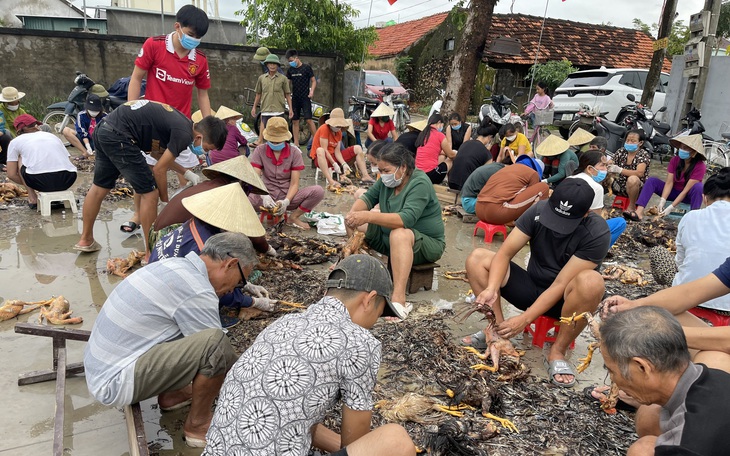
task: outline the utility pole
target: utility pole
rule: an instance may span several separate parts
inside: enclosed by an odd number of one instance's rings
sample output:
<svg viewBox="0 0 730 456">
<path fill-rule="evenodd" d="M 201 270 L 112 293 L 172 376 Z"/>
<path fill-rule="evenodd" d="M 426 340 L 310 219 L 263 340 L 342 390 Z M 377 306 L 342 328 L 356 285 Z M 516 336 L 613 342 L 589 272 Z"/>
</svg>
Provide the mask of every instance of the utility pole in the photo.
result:
<svg viewBox="0 0 730 456">
<path fill-rule="evenodd" d="M 656 87 L 660 80 L 660 75 L 664 61 L 668 44 L 668 37 L 670 36 L 676 11 L 678 0 L 665 0 L 659 26 L 657 39 L 654 43 L 654 51 L 650 67 L 641 98 L 641 104 L 648 106 L 653 99 Z"/>
<path fill-rule="evenodd" d="M 712 51 L 716 44 L 716 33 L 718 25 L 722 0 L 706 0 L 704 10 L 711 13 L 708 32 L 706 37 L 704 51 L 704 60 L 701 66 L 694 94 L 693 104 L 697 109 L 701 109 L 703 100 L 705 87 L 709 72 L 710 62 L 712 55 Z"/>
</svg>

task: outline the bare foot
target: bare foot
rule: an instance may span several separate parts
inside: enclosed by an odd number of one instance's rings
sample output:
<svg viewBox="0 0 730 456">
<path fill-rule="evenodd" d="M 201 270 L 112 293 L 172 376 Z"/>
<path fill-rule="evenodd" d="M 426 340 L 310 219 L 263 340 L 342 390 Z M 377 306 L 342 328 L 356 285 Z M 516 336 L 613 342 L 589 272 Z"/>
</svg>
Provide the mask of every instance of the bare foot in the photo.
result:
<svg viewBox="0 0 730 456">
<path fill-rule="evenodd" d="M 290 222 L 298 227 L 303 230 L 309 230 L 311 226 L 307 223 L 303 221 L 298 217 L 290 217 L 289 220 Z"/>
</svg>

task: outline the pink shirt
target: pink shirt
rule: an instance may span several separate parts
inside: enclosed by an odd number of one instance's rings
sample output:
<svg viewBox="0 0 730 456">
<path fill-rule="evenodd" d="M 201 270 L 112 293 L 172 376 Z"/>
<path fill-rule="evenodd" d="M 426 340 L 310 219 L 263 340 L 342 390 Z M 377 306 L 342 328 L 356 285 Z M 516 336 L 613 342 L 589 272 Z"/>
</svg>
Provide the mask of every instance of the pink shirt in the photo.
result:
<svg viewBox="0 0 730 456">
<path fill-rule="evenodd" d="M 530 113 L 537 109 L 541 110 L 548 109 L 552 103 L 551 98 L 547 95 L 541 95 L 535 94 L 531 102 L 527 105 L 525 109 L 525 113 Z"/>
<path fill-rule="evenodd" d="M 271 196 L 275 200 L 280 200 L 286 197 L 291 184 L 291 171 L 304 171 L 304 165 L 301 150 L 287 142 L 278 159 L 266 143 L 257 147 L 249 157 L 252 167 L 262 170 L 262 179 Z"/>
<path fill-rule="evenodd" d="M 422 146 L 418 148 L 415 161 L 415 167 L 425 172 L 429 172 L 436 168 L 438 165 L 439 156 L 441 152 L 441 142 L 445 139 L 445 135 L 437 130 L 433 127 L 431 127 L 431 131 L 427 142 Z"/>
<path fill-rule="evenodd" d="M 240 155 L 238 147 L 247 145 L 247 140 L 241 133 L 239 129 L 236 125 L 227 125 L 228 134 L 224 146 L 221 150 L 212 150 L 209 154 L 212 164 L 213 164 L 237 157 Z"/>
<path fill-rule="evenodd" d="M 674 180 L 673 189 L 681 192 L 684 188 L 686 184 L 684 172 L 681 172 L 680 177 L 677 179 L 676 170 L 679 165 L 680 159 L 677 155 L 671 158 L 667 172 L 674 175 Z M 703 161 L 697 163 L 689 178 L 702 182 L 703 179 L 706 172 L 706 165 Z"/>
</svg>

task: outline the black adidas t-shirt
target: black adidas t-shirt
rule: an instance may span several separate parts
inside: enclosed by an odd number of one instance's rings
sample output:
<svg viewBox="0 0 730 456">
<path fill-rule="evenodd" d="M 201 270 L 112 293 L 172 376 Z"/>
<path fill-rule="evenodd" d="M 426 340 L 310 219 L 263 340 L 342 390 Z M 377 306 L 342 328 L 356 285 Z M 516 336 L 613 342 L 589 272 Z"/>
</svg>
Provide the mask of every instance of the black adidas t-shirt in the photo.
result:
<svg viewBox="0 0 730 456">
<path fill-rule="evenodd" d="M 540 201 L 525 212 L 516 222 L 516 227 L 530 237 L 531 254 L 527 270 L 528 274 L 541 289 L 548 289 L 572 256 L 595 263 L 599 266 L 608 252 L 610 240 L 610 231 L 606 222 L 603 218 L 592 212 L 582 219 L 581 223 L 572 234 L 564 235 L 552 231 L 539 222 L 540 211 L 549 210 L 548 201 Z"/>
<path fill-rule="evenodd" d="M 291 80 L 292 86 L 292 98 L 301 100 L 308 98 L 311 78 L 315 76 L 310 65 L 304 63 L 299 67 L 295 68 L 290 66 L 287 69 L 287 78 Z"/>
</svg>

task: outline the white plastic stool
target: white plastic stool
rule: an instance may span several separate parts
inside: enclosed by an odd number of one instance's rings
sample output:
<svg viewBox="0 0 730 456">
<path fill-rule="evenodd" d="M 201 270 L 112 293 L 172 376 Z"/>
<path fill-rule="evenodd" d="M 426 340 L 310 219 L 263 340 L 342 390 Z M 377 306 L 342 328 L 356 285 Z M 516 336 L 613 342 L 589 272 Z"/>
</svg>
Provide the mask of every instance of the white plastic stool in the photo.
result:
<svg viewBox="0 0 730 456">
<path fill-rule="evenodd" d="M 38 196 L 38 210 L 40 210 L 42 216 L 50 216 L 51 212 L 51 202 L 62 201 L 64 204 L 65 208 L 70 208 L 74 214 L 78 212 L 75 196 L 73 190 L 65 190 L 67 191 L 51 192 L 37 192 Z"/>
</svg>

